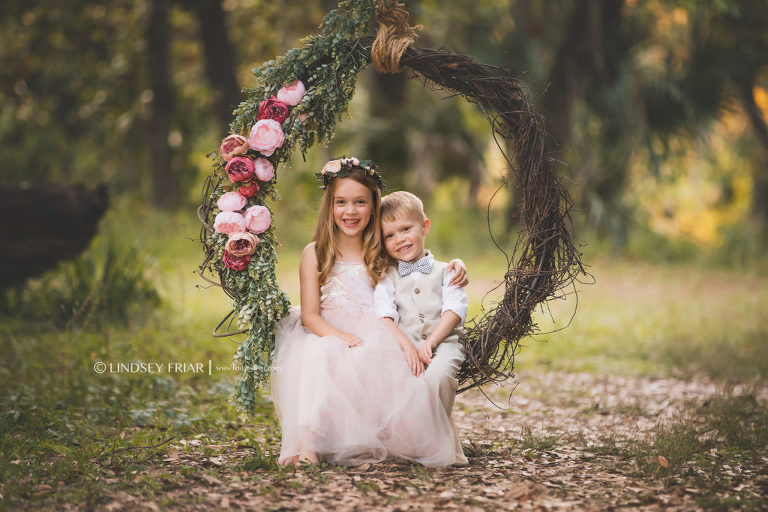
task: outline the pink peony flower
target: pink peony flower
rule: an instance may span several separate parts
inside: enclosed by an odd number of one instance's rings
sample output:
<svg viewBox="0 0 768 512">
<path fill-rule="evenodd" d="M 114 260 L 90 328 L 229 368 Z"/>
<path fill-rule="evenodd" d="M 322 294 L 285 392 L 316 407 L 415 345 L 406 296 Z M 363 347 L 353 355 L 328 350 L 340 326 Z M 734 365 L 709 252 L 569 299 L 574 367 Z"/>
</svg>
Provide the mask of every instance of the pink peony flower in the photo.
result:
<svg viewBox="0 0 768 512">
<path fill-rule="evenodd" d="M 237 257 L 251 256 L 255 251 L 257 246 L 260 241 L 256 235 L 245 232 L 241 232 L 230 235 L 225 247 L 225 251 Z"/>
<path fill-rule="evenodd" d="M 257 158 L 255 161 L 255 175 L 257 179 L 264 182 L 268 182 L 274 177 L 275 173 L 275 169 L 273 164 L 269 160 L 262 158 Z"/>
<path fill-rule="evenodd" d="M 256 181 L 246 183 L 242 183 L 240 188 L 236 191 L 244 197 L 251 197 L 255 195 L 261 189 Z"/>
<path fill-rule="evenodd" d="M 246 229 L 254 233 L 261 233 L 267 230 L 271 224 L 271 215 L 269 211 L 265 206 L 256 205 L 246 209 L 244 216 Z"/>
<path fill-rule="evenodd" d="M 359 166 L 359 162 L 360 163 L 358 159 L 354 157 L 350 158 L 347 158 L 341 159 L 341 162 L 344 163 L 349 163 L 353 165 L 354 166 Z"/>
<path fill-rule="evenodd" d="M 280 89 L 277 94 L 277 99 L 282 102 L 290 106 L 294 106 L 298 104 L 306 93 L 304 83 L 297 79 L 297 81 Z"/>
<path fill-rule="evenodd" d="M 270 98 L 261 102 L 259 106 L 257 120 L 270 119 L 274 120 L 279 123 L 281 123 L 289 116 L 289 109 L 287 105 L 273 96 L 270 97 Z"/>
<path fill-rule="evenodd" d="M 225 251 L 222 258 L 226 267 L 236 271 L 244 270 L 248 265 L 250 261 L 251 255 L 240 257 L 235 256 Z"/>
<path fill-rule="evenodd" d="M 246 225 L 244 217 L 239 213 L 227 211 L 223 211 L 216 215 L 214 222 L 214 228 L 216 232 L 228 234 L 245 231 L 246 229 Z"/>
<path fill-rule="evenodd" d="M 326 163 L 321 172 L 321 174 L 333 174 L 338 173 L 341 169 L 341 163 L 338 159 L 336 160 L 331 160 Z"/>
<path fill-rule="evenodd" d="M 246 157 L 234 157 L 228 161 L 225 167 L 225 170 L 229 178 L 232 182 L 247 181 L 253 177 L 255 172 L 255 167 L 253 159 Z"/>
<path fill-rule="evenodd" d="M 249 148 L 248 140 L 243 136 L 236 134 L 231 134 L 222 141 L 220 148 L 220 152 L 223 158 L 228 161 L 236 155 L 245 154 Z"/>
<path fill-rule="evenodd" d="M 247 203 L 246 197 L 237 192 L 226 192 L 221 196 L 217 202 L 218 208 L 223 212 L 234 212 L 243 209 Z"/>
<path fill-rule="evenodd" d="M 250 148 L 260 152 L 265 156 L 271 156 L 277 148 L 281 147 L 285 139 L 285 136 L 279 123 L 272 119 L 264 119 L 258 121 L 252 128 L 249 138 Z"/>
</svg>

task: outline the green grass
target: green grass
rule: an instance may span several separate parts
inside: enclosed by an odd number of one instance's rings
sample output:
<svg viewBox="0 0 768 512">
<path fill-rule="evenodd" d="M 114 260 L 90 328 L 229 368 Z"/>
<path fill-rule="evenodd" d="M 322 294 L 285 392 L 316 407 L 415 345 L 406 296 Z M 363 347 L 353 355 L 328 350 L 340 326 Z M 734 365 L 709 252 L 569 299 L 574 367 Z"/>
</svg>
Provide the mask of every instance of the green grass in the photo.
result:
<svg viewBox="0 0 768 512">
<path fill-rule="evenodd" d="M 614 374 L 691 376 L 701 374 L 720 379 L 746 379 L 768 375 L 768 275 L 748 272 L 728 272 L 705 267 L 676 265 L 655 266 L 639 262 L 617 261 L 601 258 L 591 263 L 596 284 L 579 287 L 578 302 L 573 295 L 553 302 L 551 311 L 539 311 L 536 317 L 543 332 L 565 327 L 576 309 L 571 325 L 557 333 L 537 335 L 534 340 L 526 340 L 517 361 L 519 367 Z"/>
<path fill-rule="evenodd" d="M 537 435 L 534 433 L 529 425 L 523 425 L 519 442 L 519 448 L 525 452 L 530 454 L 535 452 L 546 451 L 558 445 L 559 441 L 562 436 L 559 434 L 549 434 Z"/>
</svg>

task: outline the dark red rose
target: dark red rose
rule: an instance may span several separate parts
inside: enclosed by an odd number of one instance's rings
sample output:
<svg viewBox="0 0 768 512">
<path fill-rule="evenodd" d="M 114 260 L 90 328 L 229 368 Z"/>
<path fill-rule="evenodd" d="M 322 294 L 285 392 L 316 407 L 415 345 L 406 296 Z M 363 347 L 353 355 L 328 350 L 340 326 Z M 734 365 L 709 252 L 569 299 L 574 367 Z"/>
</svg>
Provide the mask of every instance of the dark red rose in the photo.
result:
<svg viewBox="0 0 768 512">
<path fill-rule="evenodd" d="M 261 102 L 259 106 L 257 121 L 265 119 L 271 119 L 281 123 L 288 117 L 289 113 L 288 105 L 278 100 L 272 95 L 270 98 Z"/>
<path fill-rule="evenodd" d="M 240 257 L 235 256 L 230 253 L 225 251 L 222 259 L 226 267 L 236 271 L 240 271 L 246 269 L 252 256 L 248 255 Z"/>
<path fill-rule="evenodd" d="M 230 159 L 225 166 L 225 170 L 229 178 L 233 182 L 248 181 L 255 175 L 255 165 L 253 159 L 246 157 L 237 156 Z"/>
<path fill-rule="evenodd" d="M 257 193 L 261 189 L 256 181 L 251 182 L 242 184 L 238 191 L 242 196 L 247 197 L 251 197 Z"/>
</svg>

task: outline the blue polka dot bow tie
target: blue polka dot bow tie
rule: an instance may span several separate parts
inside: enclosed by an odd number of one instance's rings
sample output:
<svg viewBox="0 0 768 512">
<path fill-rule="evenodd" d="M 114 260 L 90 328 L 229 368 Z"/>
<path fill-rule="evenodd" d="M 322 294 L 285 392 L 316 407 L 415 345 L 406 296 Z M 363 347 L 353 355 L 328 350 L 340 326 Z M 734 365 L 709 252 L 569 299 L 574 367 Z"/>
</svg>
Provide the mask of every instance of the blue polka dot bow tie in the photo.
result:
<svg viewBox="0 0 768 512">
<path fill-rule="evenodd" d="M 405 261 L 398 261 L 398 272 L 401 277 L 410 274 L 415 270 L 425 274 L 429 274 L 432 267 L 432 259 L 428 255 L 415 262 Z"/>
</svg>

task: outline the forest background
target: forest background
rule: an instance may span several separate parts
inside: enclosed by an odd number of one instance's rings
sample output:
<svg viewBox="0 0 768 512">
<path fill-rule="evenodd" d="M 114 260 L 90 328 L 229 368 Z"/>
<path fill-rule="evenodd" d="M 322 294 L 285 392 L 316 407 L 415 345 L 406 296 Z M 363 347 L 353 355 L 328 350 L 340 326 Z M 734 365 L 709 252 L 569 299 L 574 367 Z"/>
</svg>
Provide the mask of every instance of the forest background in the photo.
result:
<svg viewBox="0 0 768 512">
<path fill-rule="evenodd" d="M 216 375 L 97 375 L 92 368 L 94 361 L 212 361 L 222 367 L 230 363 L 235 344 L 209 334 L 231 305 L 220 290 L 210 288 L 194 273 L 202 258 L 196 210 L 205 176 L 213 169 L 208 155 L 228 133 L 232 110 L 244 97 L 241 88 L 254 85 L 251 69 L 301 44 L 335 3 L 249 0 L 114 0 L 109 2 L 4 0 L 0 9 L 0 181 L 5 184 L 106 184 L 111 203 L 90 246 L 83 254 L 42 275 L 1 291 L 0 316 L 3 352 L 8 355 L 1 368 L 0 424 L 3 442 L 0 496 L 29 500 L 41 482 L 67 481 L 66 456 L 100 461 L 106 441 L 138 446 L 156 442 L 168 428 L 190 433 L 237 418 L 225 400 L 236 372 L 222 370 Z M 554 0 L 411 0 L 411 22 L 424 25 L 416 46 L 449 48 L 502 68 L 524 81 L 550 132 L 549 148 L 563 161 L 557 171 L 574 199 L 574 230 L 596 285 L 578 285 L 582 300 L 571 323 L 576 301 L 572 294 L 539 317 L 543 331 L 568 328 L 527 342 L 517 361 L 522 368 L 761 382 L 768 373 L 768 6 L 763 0 Z M 277 170 L 280 199 L 274 206 L 279 241 L 279 282 L 298 304 L 298 254 L 311 237 L 320 193 L 314 174 L 327 159 L 344 154 L 372 159 L 381 165 L 391 190 L 406 189 L 422 196 L 434 226 L 427 243 L 443 259 L 462 257 L 469 265 L 471 312 L 478 313 L 507 265 L 489 237 L 489 229 L 503 249 L 511 249 L 517 234 L 514 187 L 498 189 L 506 166 L 485 119 L 475 106 L 409 79 L 407 73 L 380 75 L 371 67 L 360 76 L 355 97 L 331 144 L 318 146 Z M 71 500 L 99 500 L 79 477 L 70 485 Z M 266 403 L 264 421 L 275 423 Z"/>
</svg>

